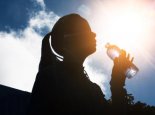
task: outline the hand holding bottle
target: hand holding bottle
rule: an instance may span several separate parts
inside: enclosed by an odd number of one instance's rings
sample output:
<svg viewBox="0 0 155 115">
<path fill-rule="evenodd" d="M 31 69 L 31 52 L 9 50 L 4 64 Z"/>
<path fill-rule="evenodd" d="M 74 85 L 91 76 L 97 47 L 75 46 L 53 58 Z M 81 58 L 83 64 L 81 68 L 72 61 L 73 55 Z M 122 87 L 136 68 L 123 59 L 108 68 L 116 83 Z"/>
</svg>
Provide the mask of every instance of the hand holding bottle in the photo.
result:
<svg viewBox="0 0 155 115">
<path fill-rule="evenodd" d="M 129 53 L 127 57 L 126 58 L 126 54 L 125 50 L 121 50 L 121 49 L 114 45 L 110 45 L 109 43 L 106 44 L 107 52 L 108 56 L 113 60 L 114 60 L 114 66 L 115 68 L 115 65 L 118 70 L 117 72 L 120 74 L 124 74 L 126 77 L 130 79 L 131 78 L 136 75 L 139 70 L 132 62 L 133 62 L 133 57 L 130 61 L 130 57 Z"/>
<path fill-rule="evenodd" d="M 130 69 L 131 65 L 132 67 L 133 57 L 130 59 L 130 54 L 126 55 L 126 51 L 124 50 L 120 50 L 120 54 L 118 58 L 117 56 L 113 61 L 114 61 L 113 71 L 116 70 L 117 70 L 117 73 L 123 76 L 130 77 L 128 76 L 127 75 L 127 70 Z"/>
</svg>

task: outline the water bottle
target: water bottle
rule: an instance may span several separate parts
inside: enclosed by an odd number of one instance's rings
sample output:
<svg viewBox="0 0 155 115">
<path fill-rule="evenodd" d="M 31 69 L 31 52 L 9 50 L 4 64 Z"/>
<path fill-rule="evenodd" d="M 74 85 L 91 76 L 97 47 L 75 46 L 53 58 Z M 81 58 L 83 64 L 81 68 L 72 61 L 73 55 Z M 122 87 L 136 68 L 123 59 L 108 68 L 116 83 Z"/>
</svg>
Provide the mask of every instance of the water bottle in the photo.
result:
<svg viewBox="0 0 155 115">
<path fill-rule="evenodd" d="M 112 44 L 108 43 L 104 46 L 107 48 L 107 55 L 113 60 L 117 57 L 119 57 L 121 50 L 120 48 L 115 45 L 110 45 Z M 137 73 L 139 70 L 136 66 L 132 63 L 129 68 L 126 69 L 125 72 L 126 77 L 130 79 L 134 77 Z"/>
</svg>

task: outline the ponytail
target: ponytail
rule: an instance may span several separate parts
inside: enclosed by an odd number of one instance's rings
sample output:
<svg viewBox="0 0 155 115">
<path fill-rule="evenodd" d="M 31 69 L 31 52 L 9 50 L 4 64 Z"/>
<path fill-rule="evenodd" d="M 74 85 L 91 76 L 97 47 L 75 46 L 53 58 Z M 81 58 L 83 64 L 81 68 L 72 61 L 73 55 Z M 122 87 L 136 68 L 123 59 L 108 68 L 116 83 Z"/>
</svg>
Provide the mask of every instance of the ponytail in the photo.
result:
<svg viewBox="0 0 155 115">
<path fill-rule="evenodd" d="M 42 70 L 47 67 L 57 63 L 58 61 L 57 57 L 52 51 L 50 45 L 49 40 L 51 33 L 49 33 L 43 38 L 42 43 L 41 54 L 41 58 L 39 66 L 39 71 Z"/>
</svg>

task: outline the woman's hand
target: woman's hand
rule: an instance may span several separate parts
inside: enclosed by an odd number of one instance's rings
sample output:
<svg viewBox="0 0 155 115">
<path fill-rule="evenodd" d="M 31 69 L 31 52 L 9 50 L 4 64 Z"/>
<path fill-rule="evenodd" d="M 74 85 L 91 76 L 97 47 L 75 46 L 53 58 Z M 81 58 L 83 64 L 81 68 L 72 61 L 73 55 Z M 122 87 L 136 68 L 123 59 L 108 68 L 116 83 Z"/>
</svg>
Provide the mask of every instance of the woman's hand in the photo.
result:
<svg viewBox="0 0 155 115">
<path fill-rule="evenodd" d="M 110 84 L 113 85 L 114 85 L 118 86 L 116 85 L 120 86 L 118 85 L 123 86 L 125 85 L 125 80 L 126 78 L 125 73 L 127 68 L 129 68 L 132 63 L 134 58 L 132 57 L 130 60 L 130 55 L 129 53 L 126 57 L 126 52 L 125 50 L 121 50 L 120 55 L 119 57 L 114 59 L 114 65 L 112 71 L 112 78 Z"/>
</svg>

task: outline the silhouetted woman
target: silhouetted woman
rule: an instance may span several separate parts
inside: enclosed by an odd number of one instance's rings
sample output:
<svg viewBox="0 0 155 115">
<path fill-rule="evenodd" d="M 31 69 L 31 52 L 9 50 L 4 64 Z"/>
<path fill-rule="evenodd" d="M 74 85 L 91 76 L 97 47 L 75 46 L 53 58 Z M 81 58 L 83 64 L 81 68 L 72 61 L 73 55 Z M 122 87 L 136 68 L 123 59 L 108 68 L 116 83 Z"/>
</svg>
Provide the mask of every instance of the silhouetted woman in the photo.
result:
<svg viewBox="0 0 155 115">
<path fill-rule="evenodd" d="M 95 33 L 92 32 L 90 27 L 88 23 L 85 19 L 80 16 L 76 14 L 71 14 L 63 17 L 58 20 L 54 26 L 51 32 L 44 37 L 42 44 L 42 54 L 40 63 L 39 67 L 39 71 L 36 78 L 32 92 L 32 95 L 30 109 L 30 115 L 47 115 L 68 114 L 72 115 L 76 114 L 81 115 L 86 115 L 90 114 L 95 115 L 106 114 L 108 111 L 108 104 L 104 97 L 104 96 L 99 86 L 89 80 L 84 71 L 83 63 L 87 56 L 88 56 L 96 51 L 96 46 Z M 59 56 L 54 54 L 51 49 L 50 43 L 55 52 L 62 56 Z M 48 41 L 51 37 L 50 42 Z"/>
</svg>

